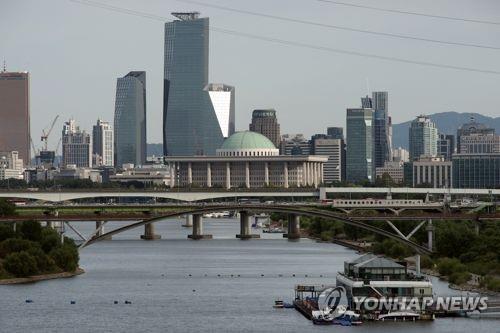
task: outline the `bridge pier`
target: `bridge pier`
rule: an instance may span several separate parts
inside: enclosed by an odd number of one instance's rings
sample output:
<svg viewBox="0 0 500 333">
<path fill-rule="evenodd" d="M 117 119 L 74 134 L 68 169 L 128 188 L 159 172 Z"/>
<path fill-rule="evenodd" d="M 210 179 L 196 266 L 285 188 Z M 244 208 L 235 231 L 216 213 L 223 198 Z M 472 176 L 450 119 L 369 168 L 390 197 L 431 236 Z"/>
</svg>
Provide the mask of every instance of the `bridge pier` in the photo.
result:
<svg viewBox="0 0 500 333">
<path fill-rule="evenodd" d="M 208 234 L 203 234 L 203 215 L 201 214 L 193 214 L 195 215 L 191 215 L 193 224 L 192 225 L 193 227 L 192 234 L 187 236 L 190 239 L 196 240 L 203 239 L 212 239 L 212 235 Z"/>
<path fill-rule="evenodd" d="M 474 229 L 476 237 L 478 234 L 479 236 L 480 230 L 480 224 L 479 220 L 475 220 L 474 223 Z"/>
<path fill-rule="evenodd" d="M 181 225 L 184 227 L 193 227 L 193 215 L 189 214 L 185 216 L 185 224 Z"/>
<path fill-rule="evenodd" d="M 283 234 L 283 238 L 288 238 L 289 240 L 300 239 L 300 216 L 296 214 L 290 214 L 288 217 L 288 230 L 287 234 Z"/>
<path fill-rule="evenodd" d="M 161 239 L 161 235 L 157 234 L 155 234 L 154 224 L 153 223 L 149 223 L 144 225 L 144 234 L 140 236 L 141 239 L 148 240 L 156 240 Z"/>
<path fill-rule="evenodd" d="M 426 229 L 428 234 L 428 238 L 427 247 L 429 251 L 432 251 L 433 249 L 434 243 L 433 245 L 434 231 L 435 229 L 432 223 L 432 219 L 428 219 L 428 224 Z"/>
<path fill-rule="evenodd" d="M 103 235 L 104 234 L 104 230 L 103 221 L 96 221 L 96 230 L 100 230 L 96 233 L 95 237 L 98 237 Z M 109 236 L 104 239 L 106 240 L 111 240 L 112 238 L 112 236 Z"/>
<path fill-rule="evenodd" d="M 260 235 L 256 234 L 252 234 L 251 231 L 250 215 L 249 215 L 248 211 L 241 211 L 240 214 L 240 234 L 237 234 L 236 237 L 243 240 L 246 239 L 256 238 L 260 238 Z"/>
</svg>

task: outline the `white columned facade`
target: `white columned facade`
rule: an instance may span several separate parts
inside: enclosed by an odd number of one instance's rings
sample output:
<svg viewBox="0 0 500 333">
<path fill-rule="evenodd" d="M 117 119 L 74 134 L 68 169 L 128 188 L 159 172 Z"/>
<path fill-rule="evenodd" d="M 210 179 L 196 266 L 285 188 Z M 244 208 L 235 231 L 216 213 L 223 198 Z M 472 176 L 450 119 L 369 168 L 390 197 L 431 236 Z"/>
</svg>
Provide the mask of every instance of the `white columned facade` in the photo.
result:
<svg viewBox="0 0 500 333">
<path fill-rule="evenodd" d="M 284 162 L 284 187 L 287 188 L 289 187 L 288 170 L 288 162 Z"/>
<path fill-rule="evenodd" d="M 304 187 L 307 187 L 307 162 L 303 162 L 302 171 L 302 183 Z"/>
<path fill-rule="evenodd" d="M 211 176 L 211 166 L 210 162 L 207 162 L 207 187 L 212 187 Z"/>
<path fill-rule="evenodd" d="M 191 185 L 192 183 L 192 163 L 190 162 L 188 162 L 188 171 L 187 175 L 188 179 L 188 184 Z"/>
<path fill-rule="evenodd" d="M 230 189 L 231 187 L 231 177 L 230 166 L 230 162 L 226 162 L 226 189 Z"/>
<path fill-rule="evenodd" d="M 247 188 L 250 188 L 250 168 L 248 160 L 246 163 L 245 161 L 245 184 Z"/>
</svg>

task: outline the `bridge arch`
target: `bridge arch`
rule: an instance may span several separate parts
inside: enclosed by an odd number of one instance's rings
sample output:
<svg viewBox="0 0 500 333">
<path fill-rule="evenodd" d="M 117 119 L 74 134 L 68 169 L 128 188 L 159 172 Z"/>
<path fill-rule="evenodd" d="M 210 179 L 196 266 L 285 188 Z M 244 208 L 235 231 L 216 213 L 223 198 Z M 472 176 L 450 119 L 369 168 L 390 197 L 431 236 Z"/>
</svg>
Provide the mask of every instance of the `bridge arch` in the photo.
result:
<svg viewBox="0 0 500 333">
<path fill-rule="evenodd" d="M 133 223 L 102 234 L 88 241 L 85 245 L 86 246 L 105 239 L 116 234 L 151 223 L 188 214 L 201 214 L 222 211 L 244 211 L 267 212 L 275 212 L 305 216 L 317 217 L 336 220 L 395 240 L 414 249 L 418 253 L 432 253 L 428 249 L 410 240 L 404 238 L 380 228 L 343 216 L 337 214 L 331 211 L 319 209 L 312 207 L 298 207 L 283 205 L 278 206 L 274 205 L 255 205 L 230 204 L 226 205 L 209 205 L 198 208 L 187 208 L 179 211 L 163 214 L 163 215 Z"/>
</svg>

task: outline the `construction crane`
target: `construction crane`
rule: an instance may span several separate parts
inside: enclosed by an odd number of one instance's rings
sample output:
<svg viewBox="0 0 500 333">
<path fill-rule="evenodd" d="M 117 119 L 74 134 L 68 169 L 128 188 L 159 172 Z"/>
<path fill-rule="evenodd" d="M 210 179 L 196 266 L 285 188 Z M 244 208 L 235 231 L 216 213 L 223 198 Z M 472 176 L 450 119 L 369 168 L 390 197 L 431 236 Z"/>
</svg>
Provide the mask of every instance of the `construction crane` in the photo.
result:
<svg viewBox="0 0 500 333">
<path fill-rule="evenodd" d="M 57 115 L 52 122 L 48 131 L 45 129 L 42 130 L 41 142 L 42 140 L 44 147 L 44 149 L 42 150 L 47 151 L 48 149 L 48 138 L 54 127 L 57 120 L 58 120 L 59 116 L 60 115 Z"/>
</svg>

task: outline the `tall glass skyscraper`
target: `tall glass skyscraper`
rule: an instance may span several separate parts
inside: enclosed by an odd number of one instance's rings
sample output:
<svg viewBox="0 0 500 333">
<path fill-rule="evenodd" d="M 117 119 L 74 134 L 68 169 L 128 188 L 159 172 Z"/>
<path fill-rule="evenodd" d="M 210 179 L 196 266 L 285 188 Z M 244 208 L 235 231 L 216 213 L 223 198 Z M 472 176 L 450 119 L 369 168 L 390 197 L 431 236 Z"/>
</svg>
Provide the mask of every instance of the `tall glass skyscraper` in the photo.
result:
<svg viewBox="0 0 500 333">
<path fill-rule="evenodd" d="M 410 162 L 419 159 L 422 155 L 429 156 L 437 156 L 437 151 L 438 131 L 435 124 L 428 116 L 420 115 L 414 120 L 412 122 L 409 129 L 409 152 Z"/>
<path fill-rule="evenodd" d="M 374 155 L 374 110 L 367 108 L 359 109 L 347 109 L 346 129 L 347 133 L 346 172 L 346 180 L 350 182 L 373 181 L 375 168 L 373 163 Z"/>
<path fill-rule="evenodd" d="M 391 120 L 388 113 L 388 92 L 372 92 L 372 97 L 367 96 L 361 98 L 362 108 L 370 108 L 374 110 L 374 162 L 375 168 L 379 167 L 383 167 L 386 161 L 392 161 L 392 135 Z"/>
<path fill-rule="evenodd" d="M 172 156 L 215 155 L 216 150 L 221 146 L 224 136 L 208 92 L 205 88 L 208 83 L 209 49 L 209 18 L 199 18 L 199 13 L 194 12 L 186 13 L 171 13 L 178 19 L 165 24 L 164 93 L 163 116 L 163 134 L 164 154 Z"/>
<path fill-rule="evenodd" d="M 114 123 L 115 165 L 119 167 L 126 163 L 131 163 L 137 165 L 141 165 L 145 163 L 146 159 L 146 72 L 142 71 L 132 71 L 123 77 L 117 79 L 117 84 L 115 108 Z"/>
</svg>

